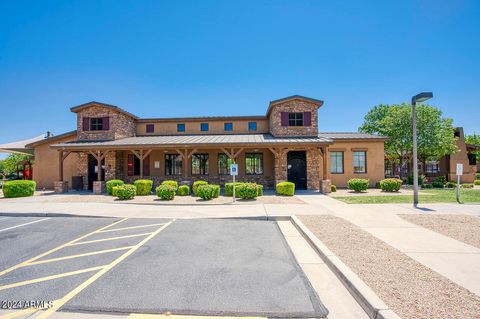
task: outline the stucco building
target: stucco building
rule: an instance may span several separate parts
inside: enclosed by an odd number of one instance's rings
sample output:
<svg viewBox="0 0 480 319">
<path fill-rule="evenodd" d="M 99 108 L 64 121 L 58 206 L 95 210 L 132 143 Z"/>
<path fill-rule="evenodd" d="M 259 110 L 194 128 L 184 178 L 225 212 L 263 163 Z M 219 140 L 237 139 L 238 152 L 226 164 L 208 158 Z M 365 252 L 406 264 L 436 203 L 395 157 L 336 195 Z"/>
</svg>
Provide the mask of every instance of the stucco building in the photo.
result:
<svg viewBox="0 0 480 319">
<path fill-rule="evenodd" d="M 196 180 L 204 180 L 222 185 L 231 180 L 229 173 L 229 163 L 236 162 L 239 167 L 238 181 L 250 181 L 262 184 L 267 188 L 273 188 L 276 182 L 293 181 L 298 189 L 311 189 L 329 192 L 331 183 L 344 188 L 351 177 L 368 178 L 372 186 L 384 177 L 384 137 L 360 133 L 321 133 L 318 127 L 318 111 L 324 101 L 296 95 L 270 102 L 265 115 L 255 116 L 170 118 L 140 118 L 116 106 L 96 102 L 92 102 L 73 107 L 71 111 L 77 114 L 76 130 L 32 143 L 27 146 L 33 148 L 35 157 L 33 174 L 39 188 L 54 188 L 61 191 L 73 186 L 100 191 L 104 186 L 104 180 L 121 179 L 129 183 L 141 178 L 153 179 L 156 186 L 166 178 L 189 184 Z"/>
</svg>

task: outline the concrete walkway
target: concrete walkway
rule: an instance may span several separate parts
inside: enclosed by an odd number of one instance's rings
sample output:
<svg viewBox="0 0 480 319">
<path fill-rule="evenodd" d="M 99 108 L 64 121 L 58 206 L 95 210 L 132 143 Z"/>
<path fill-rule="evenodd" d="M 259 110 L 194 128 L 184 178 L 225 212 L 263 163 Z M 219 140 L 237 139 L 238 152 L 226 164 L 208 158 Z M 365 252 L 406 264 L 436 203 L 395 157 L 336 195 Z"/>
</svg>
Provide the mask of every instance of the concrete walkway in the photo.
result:
<svg viewBox="0 0 480 319">
<path fill-rule="evenodd" d="M 480 249 L 427 229 L 411 223 L 401 218 L 396 214 L 415 213 L 465 214 L 480 215 L 480 205 L 472 205 L 430 204 L 425 206 L 423 210 L 414 209 L 411 205 L 358 205 L 346 204 L 326 196 L 298 195 L 301 199 L 320 210 L 325 210 L 332 214 L 343 218 L 349 221 L 412 258 L 479 296 L 480 296 Z"/>
</svg>

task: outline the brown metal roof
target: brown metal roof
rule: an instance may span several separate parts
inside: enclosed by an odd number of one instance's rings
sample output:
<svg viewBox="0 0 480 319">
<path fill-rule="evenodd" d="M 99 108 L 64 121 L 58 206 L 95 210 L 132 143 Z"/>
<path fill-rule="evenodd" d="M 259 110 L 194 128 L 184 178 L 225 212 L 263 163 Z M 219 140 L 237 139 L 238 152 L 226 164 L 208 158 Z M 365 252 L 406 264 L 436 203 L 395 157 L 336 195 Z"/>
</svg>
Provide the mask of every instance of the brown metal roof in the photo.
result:
<svg viewBox="0 0 480 319">
<path fill-rule="evenodd" d="M 226 146 L 247 144 L 252 145 L 263 144 L 267 145 L 276 144 L 330 144 L 333 140 L 323 137 L 274 137 L 270 134 L 231 134 L 227 135 L 178 135 L 146 136 L 140 136 L 108 141 L 92 141 L 90 140 L 69 142 L 51 145 L 55 148 L 75 149 L 90 148 L 138 147 L 159 146 L 179 146 L 184 147 L 189 145 L 200 146 L 215 146 L 224 145 Z"/>
<path fill-rule="evenodd" d="M 47 138 L 44 138 L 40 140 L 32 142 L 26 145 L 26 147 L 31 148 L 33 148 L 39 145 L 46 143 L 51 143 L 56 140 L 64 138 L 69 136 L 73 136 L 77 134 L 77 131 L 75 130 L 67 132 L 61 134 L 52 136 Z"/>
<path fill-rule="evenodd" d="M 319 137 L 322 137 L 334 140 L 356 140 L 354 139 L 361 140 L 384 140 L 388 139 L 388 137 L 377 135 L 359 132 L 319 132 Z"/>
</svg>

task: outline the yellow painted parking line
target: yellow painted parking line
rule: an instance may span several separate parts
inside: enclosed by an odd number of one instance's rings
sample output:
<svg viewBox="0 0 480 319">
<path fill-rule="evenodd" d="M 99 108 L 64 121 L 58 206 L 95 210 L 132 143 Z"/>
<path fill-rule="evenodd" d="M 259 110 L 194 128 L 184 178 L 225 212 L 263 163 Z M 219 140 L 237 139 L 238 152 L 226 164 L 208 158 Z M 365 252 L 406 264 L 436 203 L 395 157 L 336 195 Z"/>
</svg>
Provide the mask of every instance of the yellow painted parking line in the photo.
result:
<svg viewBox="0 0 480 319">
<path fill-rule="evenodd" d="M 160 226 L 166 224 L 164 223 L 158 223 L 156 224 L 151 224 L 135 226 L 120 228 L 109 229 L 98 232 L 100 233 L 111 232 L 127 230 L 132 229 L 143 228 L 147 227 Z"/>
<path fill-rule="evenodd" d="M 28 266 L 36 265 L 41 264 L 52 262 L 65 260 L 82 257 L 112 252 L 124 250 L 127 250 L 132 248 L 135 246 L 124 246 L 126 247 L 122 247 L 104 250 L 96 251 L 80 254 L 61 257 L 37 261 L 29 263 Z"/>
<path fill-rule="evenodd" d="M 13 266 L 0 272 L 0 276 L 1 276 L 12 271 L 25 266 L 32 262 L 33 262 L 41 258 L 59 250 L 67 246 L 77 242 L 94 234 L 100 231 L 107 229 L 112 226 L 116 225 L 128 219 L 129 218 L 125 218 L 120 220 L 106 226 L 100 228 L 94 231 L 82 236 L 64 244 L 50 250 L 34 257 L 30 259 Z"/>
<path fill-rule="evenodd" d="M 58 300 L 53 302 L 53 306 L 41 314 L 35 319 L 44 319 L 46 318 L 56 311 L 79 293 L 98 279 L 133 253 L 167 227 L 172 224 L 176 220 L 172 220 L 161 227 L 137 244 L 131 249 L 96 273 L 91 277 L 71 291 L 66 295 L 62 298 Z"/>
<path fill-rule="evenodd" d="M 100 239 L 87 241 L 79 242 L 74 243 L 67 246 L 73 246 L 87 244 L 100 242 L 116 240 L 120 239 L 137 237 L 146 236 L 152 234 L 152 232 L 148 232 L 150 233 L 143 233 L 139 234 L 129 235 L 114 237 Z"/>
<path fill-rule="evenodd" d="M 229 316 L 204 316 L 182 315 L 160 314 L 131 314 L 126 318 L 131 319 L 260 319 L 269 318 L 267 317 L 245 317 L 237 316 L 239 317 Z"/>
<path fill-rule="evenodd" d="M 103 269 L 106 265 L 105 265 L 94 267 L 63 273 L 49 276 L 38 278 L 33 279 L 0 286 L 0 291 L 16 287 L 32 284 L 45 281 L 61 278 L 78 274 L 94 271 Z"/>
</svg>

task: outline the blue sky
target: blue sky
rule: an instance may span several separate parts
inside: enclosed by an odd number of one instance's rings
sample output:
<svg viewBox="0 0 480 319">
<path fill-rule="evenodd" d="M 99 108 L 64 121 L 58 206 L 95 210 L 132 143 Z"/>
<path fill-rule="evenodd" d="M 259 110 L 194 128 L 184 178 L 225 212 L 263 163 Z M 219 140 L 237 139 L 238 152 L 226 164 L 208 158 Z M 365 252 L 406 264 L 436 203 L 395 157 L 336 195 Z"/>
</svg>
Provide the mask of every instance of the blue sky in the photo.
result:
<svg viewBox="0 0 480 319">
<path fill-rule="evenodd" d="M 67 108 L 93 100 L 118 105 L 141 117 L 170 117 L 204 115 L 264 115 L 269 101 L 294 94 L 298 94 L 325 100 L 319 115 L 319 123 L 321 131 L 356 131 L 367 111 L 376 104 L 407 102 L 412 95 L 422 90 L 433 90 L 435 98 L 430 102 L 442 109 L 445 116 L 453 117 L 455 126 L 464 126 L 467 133 L 479 132 L 480 90 L 480 0 L 330 1 L 82 1 L 3 1 L 0 12 L 0 143 L 34 136 L 48 130 L 58 134 L 75 128 L 75 116 Z"/>
</svg>

